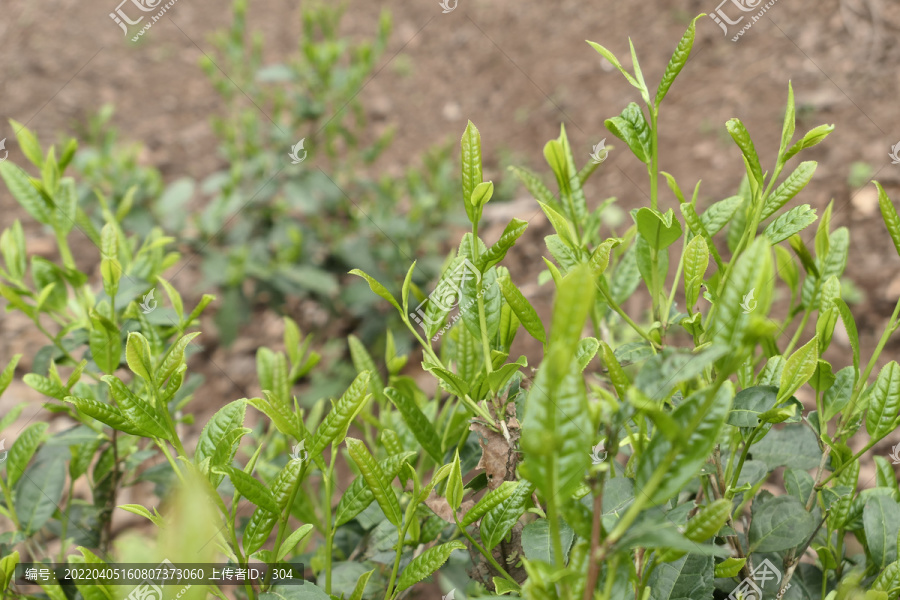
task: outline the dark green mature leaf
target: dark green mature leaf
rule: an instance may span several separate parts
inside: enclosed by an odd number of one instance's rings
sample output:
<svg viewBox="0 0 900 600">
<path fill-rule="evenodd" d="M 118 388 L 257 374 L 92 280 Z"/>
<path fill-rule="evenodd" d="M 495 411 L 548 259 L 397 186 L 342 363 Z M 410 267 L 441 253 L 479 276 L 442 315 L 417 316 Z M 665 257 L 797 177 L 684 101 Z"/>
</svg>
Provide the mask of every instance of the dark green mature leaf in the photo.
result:
<svg viewBox="0 0 900 600">
<path fill-rule="evenodd" d="M 713 568 L 715 563 L 713 557 L 694 554 L 689 554 L 673 562 L 660 564 L 651 575 L 648 586 L 651 590 L 648 600 L 689 600 L 711 598 L 714 591 L 714 577 Z"/>
<path fill-rule="evenodd" d="M 489 552 L 501 542 L 506 536 L 525 511 L 527 503 L 535 488 L 534 484 L 526 480 L 520 480 L 516 488 L 511 495 L 487 512 L 482 519 L 480 527 L 480 535 L 482 544 Z"/>
<path fill-rule="evenodd" d="M 358 476 L 351 484 L 349 488 L 343 493 L 335 511 L 335 527 L 340 526 L 356 517 L 374 501 L 375 497 L 363 476 Z M 391 456 L 378 462 L 378 466 L 390 481 L 397 477 L 403 467 L 411 457 L 415 455 L 415 452 L 407 452 Z"/>
<path fill-rule="evenodd" d="M 632 101 L 623 111 L 620 116 L 605 120 L 605 125 L 610 132 L 628 145 L 637 158 L 646 164 L 649 164 L 651 155 L 650 149 L 651 143 L 651 132 L 643 112 L 637 104 Z"/>
<path fill-rule="evenodd" d="M 466 548 L 465 544 L 459 541 L 453 541 L 430 548 L 412 560 L 402 573 L 397 584 L 396 591 L 403 591 L 434 573 L 448 560 L 450 555 L 454 550 Z"/>
<path fill-rule="evenodd" d="M 685 32 L 668 64 L 658 87 L 655 99 L 655 106 L 658 108 L 670 89 L 674 81 L 688 60 L 691 52 L 695 37 L 696 27 L 696 22 L 704 15 L 699 15 L 693 20 L 688 28 Z"/>
<path fill-rule="evenodd" d="M 686 434 L 674 461 L 668 470 L 667 476 L 651 495 L 651 505 L 657 505 L 666 501 L 679 491 L 685 484 L 697 474 L 716 443 L 718 434 L 729 412 L 734 394 L 732 386 L 726 383 L 717 393 L 711 407 L 702 417 L 696 427 L 692 427 L 709 393 L 708 389 L 696 393 L 684 400 L 672 414 L 674 420 Z M 645 488 L 659 462 L 672 450 L 672 444 L 662 432 L 656 432 L 645 450 L 646 455 L 655 459 L 641 461 L 636 472 L 636 485 L 639 490 Z"/>
<path fill-rule="evenodd" d="M 42 442 L 45 438 L 45 434 L 49 423 L 41 422 L 30 425 L 18 435 L 8 453 L 8 477 L 7 484 L 12 489 L 26 470 L 28 464 Z"/>
<path fill-rule="evenodd" d="M 551 565 L 555 564 L 555 558 L 551 537 L 550 522 L 546 519 L 540 519 L 530 522 L 523 528 L 521 539 L 523 551 L 528 560 L 539 560 Z M 560 534 L 562 550 L 565 558 L 574 540 L 575 532 L 565 521 L 560 521 Z"/>
<path fill-rule="evenodd" d="M 477 127 L 469 120 L 461 140 L 461 166 L 463 199 L 468 218 L 473 224 L 477 222 L 477 217 L 475 208 L 470 201 L 476 187 L 483 182 L 481 152 L 481 139 Z"/>
<path fill-rule="evenodd" d="M 894 429 L 900 410 L 900 366 L 896 361 L 892 361 L 883 367 L 879 374 L 869 398 L 869 404 L 866 419 L 866 429 L 873 442 L 882 439 Z"/>
<path fill-rule="evenodd" d="M 753 504 L 751 525 L 749 531 L 750 552 L 778 552 L 798 546 L 807 540 L 815 530 L 816 524 L 812 516 L 800 501 L 792 496 L 781 496 L 762 500 L 756 499 Z"/>
<path fill-rule="evenodd" d="M 816 220 L 816 212 L 807 203 L 793 208 L 773 221 L 765 230 L 765 235 L 773 245 L 781 242 L 800 232 Z"/>
<path fill-rule="evenodd" d="M 753 446 L 751 453 L 754 459 L 764 461 L 770 471 L 782 466 L 798 469 L 808 470 L 817 467 L 821 459 L 821 453 L 815 435 L 809 428 L 801 424 L 787 425 L 783 429 L 770 431 L 762 440 Z"/>
<path fill-rule="evenodd" d="M 310 582 L 306 581 L 301 585 L 277 585 L 272 587 L 269 591 L 260 593 L 258 597 L 259 600 L 330 600 L 333 598 L 321 588 Z"/>
<path fill-rule="evenodd" d="M 391 483 L 371 455 L 363 442 L 354 438 L 346 438 L 346 443 L 351 457 L 356 464 L 379 505 L 387 518 L 392 524 L 399 528 L 402 520 L 402 512 L 397 498 L 392 487 Z"/>
<path fill-rule="evenodd" d="M 891 592 L 896 593 L 900 586 L 900 561 L 895 561 L 885 567 L 872 584 L 871 591 Z"/>
<path fill-rule="evenodd" d="M 779 389 L 774 386 L 755 386 L 739 391 L 734 399 L 733 407 L 728 416 L 727 423 L 736 427 L 749 428 L 755 428 L 759 423 L 759 415 L 769 410 L 775 406 Z"/>
<path fill-rule="evenodd" d="M 28 536 L 34 535 L 44 526 L 58 508 L 58 504 L 61 498 L 66 481 L 66 470 L 64 461 L 58 459 L 41 461 L 36 463 L 27 469 L 16 487 L 14 503 L 22 529 Z"/>
<path fill-rule="evenodd" d="M 900 533 L 900 505 L 894 499 L 887 496 L 876 495 L 868 499 L 863 510 L 863 522 L 868 551 L 876 566 L 885 567 L 897 560 L 898 556 L 898 533 Z"/>
<path fill-rule="evenodd" d="M 801 163 L 777 188 L 774 193 L 766 199 L 761 216 L 761 221 L 765 220 L 774 214 L 801 191 L 812 180 L 818 164 L 814 161 L 807 161 Z"/>
<path fill-rule="evenodd" d="M 333 443 L 340 444 L 346 434 L 350 424 L 370 397 L 368 390 L 371 374 L 367 371 L 358 375 L 323 420 L 317 429 L 312 441 L 309 451 L 314 456 L 322 453 L 327 446 Z"/>
<path fill-rule="evenodd" d="M 437 463 L 442 463 L 443 455 L 440 438 L 432 424 L 417 406 L 414 399 L 407 396 L 394 388 L 386 388 L 385 394 L 397 408 L 408 426 L 424 449 Z"/>
</svg>

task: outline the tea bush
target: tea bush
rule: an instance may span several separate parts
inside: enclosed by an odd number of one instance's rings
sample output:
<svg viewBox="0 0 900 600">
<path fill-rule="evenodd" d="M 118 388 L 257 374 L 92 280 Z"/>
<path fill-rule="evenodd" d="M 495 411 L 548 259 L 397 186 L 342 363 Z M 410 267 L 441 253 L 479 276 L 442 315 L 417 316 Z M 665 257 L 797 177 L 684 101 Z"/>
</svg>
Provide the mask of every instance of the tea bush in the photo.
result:
<svg viewBox="0 0 900 600">
<path fill-rule="evenodd" d="M 58 558 L 76 566 L 151 557 L 184 562 L 226 560 L 235 566 L 302 559 L 313 581 L 297 587 L 263 578 L 233 592 L 256 598 L 400 598 L 438 571 L 447 596 L 589 599 L 759 598 L 888 600 L 900 593 L 900 489 L 891 464 L 875 455 L 876 486 L 859 489 L 860 460 L 900 425 L 900 368 L 893 360 L 874 373 L 886 343 L 900 324 L 900 302 L 871 357 L 862 356 L 855 320 L 841 294 L 850 232 L 832 226 L 832 205 L 820 214 L 794 200 L 817 170 L 812 160 L 788 167 L 794 157 L 824 140 L 834 127 L 820 125 L 795 141 L 795 108 L 790 85 L 780 146 L 770 171 L 764 171 L 748 131 L 738 118 L 725 124 L 743 158 L 747 175 L 737 194 L 701 210 L 698 183 L 689 196 L 659 165 L 658 118 L 661 105 L 692 51 L 696 18 L 680 42 L 652 98 L 632 47 L 632 73 L 605 47 L 591 43 L 638 91 L 644 107 L 632 102 L 606 125 L 648 169 L 651 203 L 632 212 L 634 224 L 619 237 L 605 238 L 598 231 L 603 206 L 590 212 L 582 187 L 600 161 L 578 168 L 564 130 L 543 149 L 559 191 L 551 192 L 532 171 L 515 168 L 555 231 L 544 239 L 551 258 L 543 260 L 556 291 L 551 320 L 543 323 L 502 262 L 528 225 L 514 218 L 497 241 L 480 239 L 481 216 L 495 188 L 482 177 L 480 134 L 470 122 L 460 142 L 463 207 L 471 226 L 428 297 L 421 292 L 414 262 L 399 287 L 353 269 L 398 317 L 421 347 L 421 367 L 437 384 L 424 390 L 420 373 L 387 337 L 386 360 L 376 362 L 358 338 L 348 340 L 358 376 L 338 399 L 313 402 L 293 396 L 293 389 L 316 365 L 313 341 L 286 318 L 283 351 L 260 348 L 256 362 L 263 396 L 224 402 L 188 449 L 181 426 L 192 422 L 187 358 L 203 339 L 191 328 L 211 297 L 186 314 L 181 297 L 161 275 L 179 260 L 156 229 L 142 239 L 124 232 L 117 214 L 104 209 L 105 225 L 84 231 L 100 248 L 101 284 L 79 270 L 67 246 L 78 209 L 74 181 L 63 174 L 70 154 L 43 153 L 27 129 L 20 130 L 19 144 L 40 175 L 33 178 L 9 161 L 0 165 L 6 186 L 31 216 L 56 232 L 60 264 L 27 255 L 21 226 L 17 222 L 0 237 L 2 295 L 49 338 L 24 382 L 48 398 L 43 406 L 73 425 L 51 435 L 45 422 L 28 424 L 11 446 L 2 485 L 2 513 L 13 529 L 1 537 L 0 585 L 7 597 L 26 597 L 12 568 L 23 559 L 50 561 L 49 543 L 58 543 Z M 157 537 L 112 548 L 109 522 L 116 509 L 138 514 L 160 530 Z M 511 347 L 520 333 L 540 342 L 544 355 L 532 379 L 525 356 L 511 360 Z M 851 343 L 848 365 L 833 365 L 823 358 L 840 319 Z M 900 254 L 900 215 L 877 182 L 883 220 Z M 116 503 L 129 487 L 151 481 L 162 503 Z M 142 294 L 153 284 L 165 289 L 172 307 L 144 314 Z M 82 598 L 110 598 L 119 593 L 106 579 L 76 584 Z M 621 304 L 643 287 L 648 293 L 647 313 L 626 314 Z M 186 597 L 227 597 L 221 588 L 194 586 Z M 679 207 L 661 211 L 660 174 Z M 75 597 L 55 583 L 38 582 L 48 598 Z M 0 375 L 0 390 L 13 379 L 17 356 Z M 818 220 L 812 247 L 799 235 Z M 3 429 L 22 415 L 22 405 L 0 421 Z M 796 397 L 802 392 L 816 401 L 809 412 Z"/>
</svg>

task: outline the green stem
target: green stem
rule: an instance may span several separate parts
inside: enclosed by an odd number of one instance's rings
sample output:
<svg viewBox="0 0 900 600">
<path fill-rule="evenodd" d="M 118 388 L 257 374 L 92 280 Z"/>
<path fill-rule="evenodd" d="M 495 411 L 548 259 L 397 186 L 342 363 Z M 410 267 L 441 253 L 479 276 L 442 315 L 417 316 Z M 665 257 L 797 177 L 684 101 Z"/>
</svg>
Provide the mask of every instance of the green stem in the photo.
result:
<svg viewBox="0 0 900 600">
<path fill-rule="evenodd" d="M 658 165 L 658 134 L 657 130 L 658 110 L 653 104 L 648 105 L 651 121 L 651 163 L 650 167 L 651 203 L 651 208 L 656 212 L 658 201 L 658 178 L 659 174 Z"/>
<path fill-rule="evenodd" d="M 603 286 L 598 284 L 598 289 L 605 300 L 614 311 L 639 335 L 644 339 L 650 343 L 652 347 L 656 348 L 657 346 L 653 340 L 638 324 L 634 322 L 618 304 L 614 301 L 609 293 Z"/>
<path fill-rule="evenodd" d="M 465 529 L 460 523 L 454 511 L 454 519 L 457 525 L 458 529 L 462 534 L 488 561 L 502 576 L 510 582 L 518 589 L 520 585 L 508 573 L 501 565 L 499 565 L 492 555 L 492 553 L 488 551 L 475 540 Z"/>
<path fill-rule="evenodd" d="M 393 589 L 397 578 L 402 551 L 408 528 L 412 520 L 410 519 L 404 522 L 400 530 L 398 538 L 398 543 L 391 575 L 388 586 L 383 600 L 391 600 Z"/>
<path fill-rule="evenodd" d="M 164 441 L 154 438 L 154 440 L 162 451 L 173 470 L 181 483 L 185 483 L 185 479 L 181 472 L 181 471 L 176 462 L 172 456 L 169 450 Z"/>
<path fill-rule="evenodd" d="M 754 439 L 761 429 L 764 424 L 760 423 L 749 435 L 736 468 L 733 474 L 730 486 L 732 488 L 737 487 L 737 483 L 744 464 L 749 452 Z M 727 490 L 723 490 L 723 495 L 726 494 Z"/>
<path fill-rule="evenodd" d="M 335 460 L 337 453 L 333 446 L 328 474 L 325 479 L 324 494 L 325 519 L 326 527 L 326 548 L 325 552 L 326 558 L 326 575 L 325 592 L 331 595 L 332 579 L 332 552 L 334 535 L 336 528 L 332 523 L 331 495 L 332 493 L 332 479 L 334 475 L 334 470 Z"/>
</svg>

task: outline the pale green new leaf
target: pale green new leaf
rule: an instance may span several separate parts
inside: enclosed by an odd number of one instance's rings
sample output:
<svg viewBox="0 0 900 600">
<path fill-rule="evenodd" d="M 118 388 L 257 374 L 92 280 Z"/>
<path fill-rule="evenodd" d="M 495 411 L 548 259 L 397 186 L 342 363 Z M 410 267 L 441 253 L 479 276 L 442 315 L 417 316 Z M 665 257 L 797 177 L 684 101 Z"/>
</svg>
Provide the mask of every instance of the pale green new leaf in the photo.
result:
<svg viewBox="0 0 900 600">
<path fill-rule="evenodd" d="M 882 439 L 894 429 L 900 410 L 900 365 L 895 361 L 891 361 L 881 369 L 869 397 L 869 404 L 866 416 L 866 429 L 873 442 Z"/>
<path fill-rule="evenodd" d="M 356 464 L 379 505 L 387 518 L 393 525 L 399 528 L 401 524 L 402 512 L 397 498 L 390 482 L 382 471 L 369 452 L 362 441 L 354 438 L 346 438 L 346 443 L 351 457 Z"/>
<path fill-rule="evenodd" d="M 453 541 L 427 549 L 413 559 L 400 576 L 396 589 L 399 592 L 405 590 L 434 573 L 448 560 L 451 553 L 455 550 L 461 550 L 466 548 L 465 544 L 459 541 Z"/>
<path fill-rule="evenodd" d="M 783 369 L 776 404 L 780 404 L 790 398 L 805 383 L 812 377 L 816 369 L 818 358 L 818 338 L 814 337 L 806 344 L 794 352 L 787 360 Z"/>
</svg>

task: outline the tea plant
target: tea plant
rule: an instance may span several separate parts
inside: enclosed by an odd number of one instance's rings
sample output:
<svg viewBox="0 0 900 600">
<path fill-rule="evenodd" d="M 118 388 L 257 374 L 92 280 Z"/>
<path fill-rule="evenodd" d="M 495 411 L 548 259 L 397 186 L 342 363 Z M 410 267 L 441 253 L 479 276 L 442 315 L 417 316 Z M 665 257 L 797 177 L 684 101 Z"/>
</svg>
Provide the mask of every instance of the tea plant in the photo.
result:
<svg viewBox="0 0 900 600">
<path fill-rule="evenodd" d="M 68 563 L 104 564 L 117 558 L 106 539 L 82 541 L 67 524 L 80 517 L 71 489 L 82 476 L 107 511 L 117 489 L 152 477 L 161 500 L 188 494 L 214 522 L 215 549 L 196 549 L 182 539 L 179 559 L 223 557 L 235 565 L 302 558 L 314 580 L 299 588 L 263 580 L 248 583 L 234 594 L 263 598 L 400 598 L 438 570 L 461 595 L 581 599 L 759 598 L 888 600 L 900 593 L 900 489 L 890 463 L 876 455 L 876 485 L 859 481 L 861 458 L 900 426 L 900 367 L 892 361 L 873 374 L 889 338 L 900 325 L 900 301 L 874 352 L 864 360 L 853 315 L 841 295 L 850 242 L 847 228 L 832 228 L 832 205 L 821 214 L 793 201 L 813 176 L 817 164 L 803 161 L 781 176 L 796 155 L 825 139 L 834 127 L 819 126 L 795 141 L 795 107 L 790 85 L 779 153 L 765 172 L 746 127 L 736 118 L 725 124 L 741 155 L 747 172 L 737 194 L 701 210 L 697 183 L 689 200 L 673 177 L 659 169 L 658 112 L 693 47 L 696 18 L 682 38 L 652 99 L 632 46 L 633 74 L 606 47 L 592 44 L 638 90 L 647 110 L 632 102 L 606 125 L 647 168 L 651 203 L 632 212 L 633 226 L 609 239 L 599 232 L 604 203 L 591 212 L 582 187 L 598 165 L 577 168 L 564 128 L 543 150 L 558 187 L 556 195 L 531 171 L 515 168 L 552 226 L 545 265 L 556 291 L 550 323 L 543 323 L 502 262 L 528 225 L 514 218 L 493 244 L 481 239 L 482 214 L 495 185 L 483 179 L 480 134 L 470 122 L 461 139 L 462 206 L 471 226 L 429 296 L 413 262 L 396 294 L 364 270 L 353 270 L 397 315 L 421 347 L 421 366 L 437 384 L 426 392 L 388 334 L 382 363 L 354 336 L 347 341 L 358 376 L 336 401 L 294 397 L 294 385 L 317 364 L 311 341 L 286 319 L 283 352 L 260 348 L 256 364 L 263 396 L 225 403 L 190 445 L 177 423 L 189 420 L 185 356 L 201 339 L 186 331 L 209 299 L 185 317 L 179 295 L 159 275 L 175 261 L 158 237 L 139 247 L 109 210 L 102 231 L 84 231 L 101 248 L 101 293 L 75 265 L 67 244 L 75 209 L 71 182 L 51 149 L 45 156 L 26 129 L 18 141 L 42 175 L 32 179 L 8 161 L 0 167 L 9 190 L 34 218 L 55 230 L 63 265 L 26 256 L 20 224 L 1 235 L 3 294 L 13 308 L 29 316 L 53 343 L 24 381 L 48 397 L 46 409 L 67 414 L 79 434 L 47 434 L 43 422 L 16 436 L 2 483 L 3 513 L 14 529 L 3 537 L 0 584 L 7 596 L 24 596 L 11 571 L 23 556 L 48 561 L 42 544 L 56 535 Z M 176 500 L 169 506 L 121 505 L 158 525 L 160 541 L 177 534 L 191 503 Z M 136 300 L 150 283 L 164 287 L 175 309 L 149 321 Z M 532 379 L 525 356 L 511 360 L 512 344 L 520 329 L 543 345 L 543 357 Z M 823 358 L 840 319 L 851 343 L 850 364 L 834 366 Z M 900 255 L 900 215 L 877 182 L 882 217 Z M 621 306 L 643 284 L 649 295 L 646 311 L 628 315 Z M 84 597 L 112 597 L 106 581 L 77 586 Z M 660 174 L 679 207 L 661 211 Z M 30 490 L 36 480 L 54 493 L 49 504 Z M 54 582 L 40 585 L 55 600 L 66 596 Z M 818 219 L 812 247 L 799 235 Z M 13 378 L 15 361 L 0 375 L 0 390 Z M 145 460 L 162 455 L 162 467 L 143 468 Z M 816 401 L 808 413 L 797 395 Z M 59 368 L 73 369 L 64 383 Z"/>
</svg>

